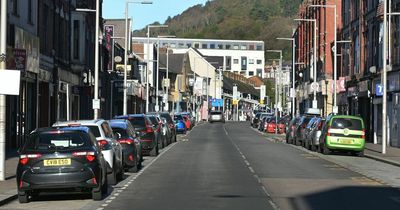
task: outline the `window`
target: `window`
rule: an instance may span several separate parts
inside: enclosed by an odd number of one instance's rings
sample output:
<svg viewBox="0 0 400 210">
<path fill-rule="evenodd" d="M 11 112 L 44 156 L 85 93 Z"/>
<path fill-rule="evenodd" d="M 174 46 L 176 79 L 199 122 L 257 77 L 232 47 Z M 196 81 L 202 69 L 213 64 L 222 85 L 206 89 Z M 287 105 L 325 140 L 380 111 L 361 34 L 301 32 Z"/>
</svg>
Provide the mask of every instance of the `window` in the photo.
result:
<svg viewBox="0 0 400 210">
<path fill-rule="evenodd" d="M 260 44 L 259 43 L 256 47 L 257 51 L 262 51 L 263 50 L 263 46 Z"/>
<path fill-rule="evenodd" d="M 239 49 L 239 45 L 234 45 L 233 48 L 234 50 L 238 50 Z"/>
<path fill-rule="evenodd" d="M 32 1 L 30 0 L 28 0 L 28 23 L 33 24 L 32 13 Z"/>
<path fill-rule="evenodd" d="M 256 69 L 257 73 L 257 76 L 262 77 L 262 69 Z"/>
<path fill-rule="evenodd" d="M 241 57 L 241 70 L 247 70 L 247 57 L 243 57 L 245 56 Z"/>
<path fill-rule="evenodd" d="M 257 59 L 257 64 L 262 64 L 262 60 L 261 59 Z"/>
<path fill-rule="evenodd" d="M 243 50 L 247 50 L 247 46 L 245 45 L 241 45 L 241 48 L 239 49 Z"/>
<path fill-rule="evenodd" d="M 232 64 L 231 61 L 232 63 L 231 59 L 232 60 L 231 56 L 226 56 L 226 65 L 225 63 L 226 67 L 226 70 L 231 70 L 231 66 Z"/>
<path fill-rule="evenodd" d="M 210 44 L 210 49 L 215 49 L 215 44 Z"/>
<path fill-rule="evenodd" d="M 194 46 L 194 48 L 198 49 L 200 45 L 199 43 L 195 43 Z"/>
<path fill-rule="evenodd" d="M 183 43 L 178 43 L 178 48 L 185 48 L 185 44 Z"/>
<path fill-rule="evenodd" d="M 254 76 L 254 72 L 252 71 L 250 71 L 249 74 L 249 76 Z"/>
<path fill-rule="evenodd" d="M 250 44 L 249 46 L 249 50 L 255 50 L 255 48 L 254 44 Z"/>
<path fill-rule="evenodd" d="M 357 35 L 355 39 L 354 56 L 354 72 L 355 74 L 359 74 L 360 72 L 360 47 L 359 36 Z"/>
<path fill-rule="evenodd" d="M 80 28 L 79 20 L 74 20 L 73 25 L 74 29 L 73 33 L 73 55 L 74 59 L 79 59 L 79 54 L 80 44 L 79 42 Z"/>
<path fill-rule="evenodd" d="M 191 48 L 192 46 L 193 45 L 189 43 L 185 45 L 187 45 L 187 48 Z"/>
<path fill-rule="evenodd" d="M 18 0 L 13 0 L 13 13 L 15 16 L 19 16 L 18 9 Z"/>
<path fill-rule="evenodd" d="M 232 60 L 234 61 L 234 64 L 238 64 L 239 62 L 239 60 L 237 59 Z"/>
<path fill-rule="evenodd" d="M 202 49 L 207 49 L 208 47 L 208 45 L 206 44 L 202 44 Z"/>
<path fill-rule="evenodd" d="M 218 49 L 223 49 L 223 45 L 222 44 L 218 44 Z"/>
<path fill-rule="evenodd" d="M 230 50 L 231 49 L 231 45 L 230 44 L 226 44 L 225 47 L 225 49 Z"/>
<path fill-rule="evenodd" d="M 254 64 L 254 59 L 249 59 L 249 64 Z"/>
</svg>

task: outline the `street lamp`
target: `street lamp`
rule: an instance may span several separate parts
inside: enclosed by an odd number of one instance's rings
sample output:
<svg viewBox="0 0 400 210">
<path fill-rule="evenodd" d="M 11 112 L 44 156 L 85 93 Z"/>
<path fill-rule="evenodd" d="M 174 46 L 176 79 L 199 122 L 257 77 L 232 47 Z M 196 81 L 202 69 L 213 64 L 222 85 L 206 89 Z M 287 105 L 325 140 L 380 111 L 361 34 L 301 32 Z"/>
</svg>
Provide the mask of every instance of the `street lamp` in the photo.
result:
<svg viewBox="0 0 400 210">
<path fill-rule="evenodd" d="M 313 42 L 313 73 L 314 73 L 313 77 L 314 83 L 313 81 L 312 87 L 314 95 L 312 106 L 312 108 L 317 108 L 316 92 L 317 88 L 317 65 L 316 58 L 317 60 L 316 53 L 317 53 L 316 46 L 316 19 L 293 19 L 296 21 L 313 22 L 314 27 Z"/>
<path fill-rule="evenodd" d="M 295 92 L 295 47 L 296 47 L 295 43 L 295 39 L 293 38 L 276 38 L 279 40 L 285 40 L 292 41 L 292 89 L 291 93 L 292 101 L 292 118 L 295 118 L 295 98 L 296 98 L 295 94 L 294 90 Z"/>
<path fill-rule="evenodd" d="M 128 51 L 128 8 L 129 4 L 151 4 L 154 2 L 150 1 L 126 1 L 125 4 L 125 36 L 124 63 L 124 76 L 123 95 L 123 115 L 127 115 L 127 71 Z"/>
<path fill-rule="evenodd" d="M 167 25 L 148 25 L 147 28 L 147 41 L 148 39 L 147 48 L 147 61 L 146 78 L 146 113 L 150 112 L 149 111 L 149 67 L 150 67 L 149 63 L 154 61 L 151 61 L 150 58 L 150 28 L 165 28 L 169 26 Z"/>
<path fill-rule="evenodd" d="M 98 111 L 100 110 L 100 104 L 98 88 L 99 68 L 99 63 L 98 59 L 99 53 L 99 14 L 100 10 L 99 8 L 100 4 L 99 1 L 101 0 L 96 0 L 96 8 L 95 10 L 89 9 L 81 9 L 77 8 L 76 11 L 85 12 L 95 12 L 96 17 L 95 26 L 95 67 L 94 71 L 95 71 L 95 78 L 94 84 L 95 82 L 94 92 L 93 105 L 94 115 L 94 119 L 98 119 L 98 115 L 99 115 Z"/>
<path fill-rule="evenodd" d="M 336 31 L 337 23 L 337 15 L 336 4 L 334 5 L 311 5 L 307 6 L 310 7 L 329 8 L 333 8 L 334 10 L 334 45 L 332 50 L 334 51 L 334 67 L 333 72 L 334 70 L 334 76 L 333 80 L 334 80 L 333 86 L 334 91 L 333 104 L 333 108 L 332 112 L 335 114 L 339 113 L 338 112 L 337 101 L 337 78 L 337 29 Z"/>
<path fill-rule="evenodd" d="M 278 92 L 277 94 L 278 89 L 277 82 L 277 77 L 275 72 L 275 119 L 276 125 L 278 122 Z M 276 53 L 280 53 L 279 66 L 279 70 L 281 73 L 282 69 L 282 50 L 267 50 L 266 52 Z M 277 129 L 275 129 L 275 134 L 277 134 Z M 281 103 L 280 101 L 279 104 Z"/>
</svg>

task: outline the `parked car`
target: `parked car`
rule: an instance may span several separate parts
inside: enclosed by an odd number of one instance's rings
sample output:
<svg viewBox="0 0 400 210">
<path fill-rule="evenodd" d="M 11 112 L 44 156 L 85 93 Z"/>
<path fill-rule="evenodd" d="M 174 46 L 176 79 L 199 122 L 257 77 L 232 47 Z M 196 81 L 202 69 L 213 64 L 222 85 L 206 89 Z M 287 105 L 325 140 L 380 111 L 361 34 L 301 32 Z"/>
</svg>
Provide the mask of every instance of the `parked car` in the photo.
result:
<svg viewBox="0 0 400 210">
<path fill-rule="evenodd" d="M 302 138 L 303 139 L 302 144 L 303 147 L 308 148 L 307 144 L 306 146 L 306 141 L 309 134 L 310 133 L 315 121 L 320 117 L 314 116 L 314 117 L 310 119 L 310 120 L 305 127 L 305 128 L 302 134 L 303 135 Z"/>
<path fill-rule="evenodd" d="M 110 125 L 113 131 L 117 138 L 117 141 L 122 145 L 123 160 L 124 168 L 132 172 L 136 172 L 140 167 L 141 169 L 143 158 L 140 139 L 139 135 L 141 134 L 139 132 L 135 132 L 133 127 L 129 121 L 125 119 L 110 120 Z"/>
<path fill-rule="evenodd" d="M 324 123 L 325 123 L 325 119 L 323 118 L 318 118 L 314 123 L 314 124 L 306 140 L 306 147 L 311 150 L 313 151 L 317 151 L 319 147 L 319 141 Z"/>
<path fill-rule="evenodd" d="M 209 121 L 211 123 L 216 122 L 220 122 L 225 123 L 225 120 L 224 115 L 222 111 L 212 111 L 210 112 Z"/>
<path fill-rule="evenodd" d="M 319 144 L 320 145 L 319 150 L 325 154 L 329 154 L 333 151 L 347 151 L 351 152 L 356 155 L 360 156 L 364 156 L 365 138 L 365 129 L 363 119 L 359 117 L 347 115 L 329 115 L 326 120 L 326 122 L 323 126 Z"/>
<path fill-rule="evenodd" d="M 158 139 L 160 138 L 153 125 L 153 124 L 148 117 L 144 114 L 129 114 L 131 115 L 116 116 L 115 119 L 126 119 L 130 121 L 135 130 L 135 132 L 140 132 L 140 139 L 142 147 L 142 150 L 143 154 L 148 154 L 151 156 L 157 156 L 159 153 L 159 149 L 161 146 L 161 141 Z"/>
<path fill-rule="evenodd" d="M 100 144 L 96 141 L 96 137 L 91 133 L 89 127 L 69 127 L 65 128 L 39 128 L 31 133 L 19 151 L 19 160 L 17 168 L 16 177 L 18 193 L 18 198 L 20 203 L 26 203 L 41 192 L 50 190 L 54 191 L 67 192 L 79 190 L 83 192 L 91 191 L 93 200 L 101 200 L 103 194 L 107 194 L 107 169 L 106 162 L 100 148 Z"/>
<path fill-rule="evenodd" d="M 262 118 L 260 118 L 258 129 L 258 130 L 263 132 L 266 131 L 267 127 L 268 120 L 274 116 L 262 115 Z"/>
<path fill-rule="evenodd" d="M 185 125 L 186 129 L 187 130 L 191 130 L 191 123 L 190 119 L 186 116 L 185 115 L 177 114 L 181 116 Z"/>
<path fill-rule="evenodd" d="M 175 124 L 173 119 L 169 113 L 167 112 L 160 112 L 156 113 L 153 114 L 157 114 L 160 118 L 165 118 L 167 122 L 168 126 L 169 129 L 171 133 L 169 142 L 172 143 L 172 142 L 176 142 L 176 133 L 177 135 Z M 150 113 L 148 114 L 152 114 L 154 113 Z"/>
<path fill-rule="evenodd" d="M 196 119 L 195 121 L 195 119 L 190 112 L 184 112 L 180 113 L 181 115 L 186 116 L 188 117 L 190 121 L 191 129 L 195 126 Z"/>
<path fill-rule="evenodd" d="M 302 115 L 297 123 L 295 128 L 294 143 L 299 146 L 300 145 L 302 145 L 304 141 L 304 132 L 306 127 L 309 122 L 314 116 L 310 115 Z"/>
<path fill-rule="evenodd" d="M 300 117 L 295 117 L 297 118 L 294 118 L 289 122 L 288 127 L 286 130 L 286 142 L 290 144 L 293 144 L 294 142 L 296 132 L 296 128 L 297 124 L 300 119 Z"/>
<path fill-rule="evenodd" d="M 259 127 L 261 112 L 257 112 L 251 122 L 251 126 L 254 128 L 258 128 Z"/>
<path fill-rule="evenodd" d="M 159 141 L 160 143 L 159 147 L 162 148 L 166 147 L 167 145 L 167 141 L 168 135 L 167 137 L 167 132 L 164 132 L 163 127 L 164 125 L 161 119 L 158 117 L 154 115 L 147 115 L 152 123 L 155 129 L 155 131 L 159 137 Z"/>
<path fill-rule="evenodd" d="M 122 148 L 121 144 L 117 141 L 108 121 L 100 119 L 96 120 L 80 120 L 74 121 L 56 122 L 52 127 L 70 127 L 83 126 L 88 127 L 93 134 L 97 140 L 101 150 L 104 157 L 107 162 L 108 174 L 109 172 L 107 179 L 109 184 L 115 185 L 120 180 L 123 178 L 124 170 L 122 159 L 123 159 L 122 152 Z"/>
<path fill-rule="evenodd" d="M 183 117 L 180 115 L 174 115 L 174 119 L 176 130 L 177 133 L 186 134 L 187 130 L 186 125 L 185 125 Z"/>
</svg>

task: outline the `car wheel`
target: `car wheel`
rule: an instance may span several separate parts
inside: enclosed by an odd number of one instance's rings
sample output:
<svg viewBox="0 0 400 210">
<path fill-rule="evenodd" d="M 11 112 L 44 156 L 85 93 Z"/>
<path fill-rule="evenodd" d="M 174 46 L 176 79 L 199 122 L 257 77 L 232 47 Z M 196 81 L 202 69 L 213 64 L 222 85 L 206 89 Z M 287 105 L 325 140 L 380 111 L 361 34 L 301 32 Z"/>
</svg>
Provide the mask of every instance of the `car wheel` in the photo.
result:
<svg viewBox="0 0 400 210">
<path fill-rule="evenodd" d="M 328 148 L 327 148 L 326 144 L 324 144 L 322 150 L 323 150 L 323 154 L 326 155 L 327 155 L 331 154 L 331 150 Z"/>
<path fill-rule="evenodd" d="M 96 201 L 102 200 L 102 190 L 97 190 L 93 189 L 92 192 L 92 199 Z"/>
<path fill-rule="evenodd" d="M 107 176 L 108 184 L 112 185 L 116 185 L 117 183 L 117 173 L 115 167 L 116 169 L 116 164 L 114 164 L 113 167 L 112 173 L 108 174 Z"/>
<path fill-rule="evenodd" d="M 18 197 L 19 203 L 28 203 L 29 201 L 29 193 L 26 191 L 22 191 L 18 193 Z"/>
<path fill-rule="evenodd" d="M 150 152 L 150 156 L 154 156 L 154 157 L 158 155 L 158 143 Z"/>
<path fill-rule="evenodd" d="M 101 188 L 101 191 L 103 195 L 106 195 L 108 192 L 108 181 L 106 176 L 105 178 L 104 183 Z"/>
</svg>

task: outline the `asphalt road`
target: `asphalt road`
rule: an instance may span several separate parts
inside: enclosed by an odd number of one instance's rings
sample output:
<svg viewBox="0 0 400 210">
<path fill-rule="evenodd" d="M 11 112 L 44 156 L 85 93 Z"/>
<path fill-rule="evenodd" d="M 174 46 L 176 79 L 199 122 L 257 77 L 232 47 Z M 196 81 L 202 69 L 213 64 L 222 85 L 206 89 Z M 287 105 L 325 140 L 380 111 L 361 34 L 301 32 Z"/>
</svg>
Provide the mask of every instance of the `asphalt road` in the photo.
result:
<svg viewBox="0 0 400 210">
<path fill-rule="evenodd" d="M 382 180 L 367 177 L 369 173 L 378 174 L 381 168 L 385 174 L 389 169 L 385 163 L 375 163 L 365 158 L 334 156 L 324 156 L 306 151 L 284 143 L 274 142 L 249 127 L 248 123 L 212 123 L 198 126 L 186 136 L 181 136 L 180 141 L 165 148 L 157 158 L 147 157 L 144 163 L 145 167 L 140 172 L 128 174 L 125 180 L 114 187 L 110 187 L 111 193 L 102 201 L 92 201 L 89 196 L 79 196 L 55 195 L 41 196 L 38 200 L 22 205 L 15 201 L 0 208 L 1 209 L 81 209 L 85 210 L 94 209 L 98 210 L 109 209 L 246 209 L 330 210 L 361 209 L 400 209 L 400 191 L 382 182 Z M 377 166 L 363 166 L 373 163 Z M 360 166 L 355 170 L 354 163 Z M 385 175 L 380 178 L 385 179 Z"/>
</svg>

